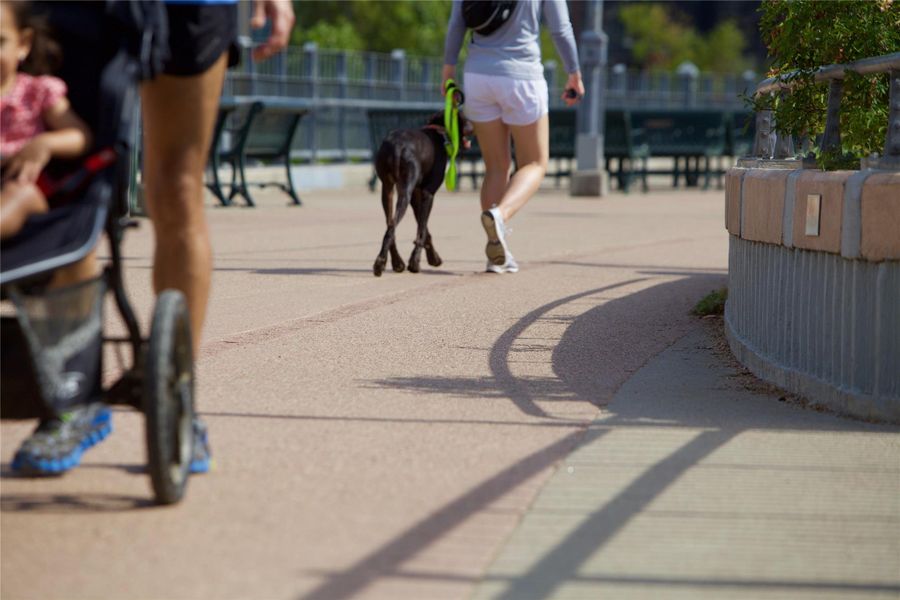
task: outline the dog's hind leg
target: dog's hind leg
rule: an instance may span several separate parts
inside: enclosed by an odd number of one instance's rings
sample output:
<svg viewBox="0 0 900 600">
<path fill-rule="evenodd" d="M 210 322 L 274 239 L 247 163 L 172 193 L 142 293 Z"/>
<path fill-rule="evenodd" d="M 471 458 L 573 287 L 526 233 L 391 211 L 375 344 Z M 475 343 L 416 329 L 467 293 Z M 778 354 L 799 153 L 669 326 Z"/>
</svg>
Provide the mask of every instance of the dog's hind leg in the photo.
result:
<svg viewBox="0 0 900 600">
<path fill-rule="evenodd" d="M 386 219 L 387 229 L 383 239 L 382 246 L 373 266 L 373 272 L 376 277 L 380 277 L 383 272 L 387 259 L 388 248 L 392 249 L 392 264 L 397 265 L 393 256 L 396 252 L 394 238 L 395 229 L 393 215 L 393 198 L 394 184 L 389 178 L 382 180 L 382 204 Z"/>
<path fill-rule="evenodd" d="M 428 264 L 436 268 L 442 264 L 442 260 L 433 245 L 432 241 L 432 237 L 427 227 L 434 200 L 434 195 L 427 192 L 423 192 L 422 196 L 421 214 L 419 234 L 416 241 L 420 240 L 425 250 Z"/>
<path fill-rule="evenodd" d="M 425 201 L 424 197 L 429 194 L 425 191 L 416 188 L 411 203 L 417 223 L 417 234 L 414 243 L 414 247 L 409 259 L 408 264 L 409 271 L 415 273 L 420 272 L 420 260 L 421 252 L 424 246 L 424 239 L 423 232 L 427 223 L 427 215 L 423 213 L 423 208 Z"/>
<path fill-rule="evenodd" d="M 411 202 L 415 189 L 416 173 L 404 173 L 401 166 L 401 176 L 397 186 L 397 195 L 396 212 L 392 232 L 390 248 L 392 267 L 395 272 L 401 272 L 405 269 L 405 265 L 396 247 L 396 242 L 393 233 L 394 228 L 400 223 L 407 209 Z"/>
<path fill-rule="evenodd" d="M 394 180 L 387 176 L 386 180 L 391 182 L 388 198 L 382 198 L 382 202 L 386 218 L 387 226 L 395 230 L 395 224 L 399 222 L 399 218 L 403 216 L 401 214 L 395 222 L 392 215 L 393 211 L 393 204 Z M 396 241 L 392 234 L 388 249 L 390 253 L 393 271 L 400 272 L 404 271 L 404 265 L 396 246 Z M 382 260 L 381 264 L 382 270 L 386 259 L 386 255 L 382 249 Z"/>
<path fill-rule="evenodd" d="M 375 276 L 379 276 L 383 273 L 387 258 L 388 250 L 391 254 L 392 269 L 396 272 L 401 272 L 406 268 L 395 248 L 395 225 L 389 225 L 384 236 L 381 250 L 375 261 L 373 268 L 373 272 Z"/>
<path fill-rule="evenodd" d="M 430 232 L 426 232 L 425 244 L 424 246 L 426 253 L 426 257 L 429 264 L 434 267 L 438 267 L 442 265 L 442 260 L 432 243 L 432 237 Z"/>
<path fill-rule="evenodd" d="M 391 244 L 389 248 L 391 259 L 392 269 L 396 272 L 402 272 L 405 267 L 403 260 L 397 248 L 395 239 L 392 239 Z"/>
</svg>

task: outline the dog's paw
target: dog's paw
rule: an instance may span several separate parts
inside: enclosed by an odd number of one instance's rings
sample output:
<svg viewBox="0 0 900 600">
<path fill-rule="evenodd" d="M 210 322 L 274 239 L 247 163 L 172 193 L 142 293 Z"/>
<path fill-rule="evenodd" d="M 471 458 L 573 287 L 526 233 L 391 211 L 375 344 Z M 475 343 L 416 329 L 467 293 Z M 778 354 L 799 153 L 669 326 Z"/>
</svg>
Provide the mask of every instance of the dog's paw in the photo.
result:
<svg viewBox="0 0 900 600">
<path fill-rule="evenodd" d="M 438 267 L 442 265 L 442 260 L 440 256 L 435 252 L 428 252 L 427 257 L 428 263 L 433 267 Z"/>
<path fill-rule="evenodd" d="M 397 261 L 399 262 L 392 262 L 392 267 L 394 272 L 399 273 L 403 272 L 406 268 L 405 264 L 401 261 Z"/>
<path fill-rule="evenodd" d="M 380 277 L 383 272 L 387 260 L 379 257 L 375 262 L 373 266 L 373 273 L 376 277 Z"/>
<path fill-rule="evenodd" d="M 408 270 L 412 273 L 416 273 L 420 272 L 420 267 L 418 263 L 416 262 L 410 261 L 408 265 Z"/>
</svg>

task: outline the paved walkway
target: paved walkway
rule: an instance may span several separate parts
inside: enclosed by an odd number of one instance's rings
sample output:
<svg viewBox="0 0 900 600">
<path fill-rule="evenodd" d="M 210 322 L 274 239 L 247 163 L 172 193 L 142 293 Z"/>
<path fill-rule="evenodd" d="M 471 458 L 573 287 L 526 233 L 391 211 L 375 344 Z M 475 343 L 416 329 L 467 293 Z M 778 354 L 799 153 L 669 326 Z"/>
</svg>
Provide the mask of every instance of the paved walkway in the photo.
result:
<svg viewBox="0 0 900 600">
<path fill-rule="evenodd" d="M 900 439 L 898 430 L 805 411 L 759 389 L 750 390 L 718 345 L 711 324 L 687 315 L 696 300 L 725 281 L 727 250 L 721 192 L 680 191 L 577 201 L 550 189 L 536 198 L 515 221 L 511 244 L 523 268 L 519 275 L 484 275 L 483 242 L 473 193 L 438 196 L 431 229 L 445 264 L 418 274 L 370 275 L 384 227 L 378 196 L 357 188 L 305 194 L 303 208 L 287 208 L 275 191 L 260 195 L 259 209 L 210 209 L 216 257 L 213 299 L 198 366 L 199 406 L 211 428 L 217 467 L 213 474 L 192 479 L 186 500 L 176 507 L 154 508 L 143 468 L 142 417 L 130 411 L 115 414 L 116 433 L 86 456 L 83 466 L 61 479 L 32 481 L 11 477 L 7 463 L 31 424 L 2 423 L 1 596 L 5 598 L 228 599 L 650 597 L 897 597 L 900 593 Z M 150 231 L 145 226 L 127 239 L 128 285 L 142 315 L 150 314 Z M 400 248 L 411 250 L 412 218 L 400 226 Z"/>
<path fill-rule="evenodd" d="M 731 364 L 718 320 L 691 332 L 648 363 L 623 386 L 587 430 L 581 447 L 561 463 L 488 570 L 474 598 L 710 598 L 897 598 L 900 594 L 900 467 L 896 432 L 825 414 L 811 412 L 786 404 Z"/>
</svg>

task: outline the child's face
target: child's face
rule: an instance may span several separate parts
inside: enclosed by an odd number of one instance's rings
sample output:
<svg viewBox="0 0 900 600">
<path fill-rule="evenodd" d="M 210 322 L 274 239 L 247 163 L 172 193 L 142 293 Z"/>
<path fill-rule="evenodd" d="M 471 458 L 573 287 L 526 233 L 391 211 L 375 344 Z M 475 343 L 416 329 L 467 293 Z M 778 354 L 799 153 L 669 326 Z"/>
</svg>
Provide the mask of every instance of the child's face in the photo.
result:
<svg viewBox="0 0 900 600">
<path fill-rule="evenodd" d="M 32 29 L 26 29 L 19 30 L 12 10 L 8 5 L 0 4 L 0 43 L 0 85 L 5 86 L 15 75 L 19 63 L 26 58 L 31 49 Z"/>
</svg>

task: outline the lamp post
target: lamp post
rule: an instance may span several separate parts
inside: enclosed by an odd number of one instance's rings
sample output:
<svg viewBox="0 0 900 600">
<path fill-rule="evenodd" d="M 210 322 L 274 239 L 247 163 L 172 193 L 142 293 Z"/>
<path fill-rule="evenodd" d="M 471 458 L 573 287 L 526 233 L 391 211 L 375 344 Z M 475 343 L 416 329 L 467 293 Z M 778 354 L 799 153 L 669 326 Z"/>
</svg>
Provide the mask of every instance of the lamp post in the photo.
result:
<svg viewBox="0 0 900 600">
<path fill-rule="evenodd" d="M 582 75 L 586 93 L 584 100 L 578 105 L 577 112 L 576 169 L 571 178 L 570 191 L 571 196 L 601 197 L 608 194 L 608 181 L 605 171 L 604 149 L 605 87 L 604 77 L 607 60 L 608 36 L 602 31 L 603 9 L 603 0 L 590 0 L 587 5 L 586 28 L 581 37 L 580 47 Z"/>
</svg>

